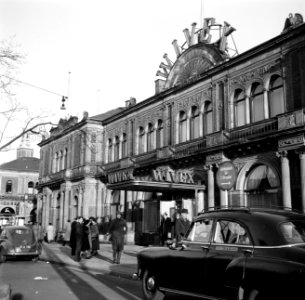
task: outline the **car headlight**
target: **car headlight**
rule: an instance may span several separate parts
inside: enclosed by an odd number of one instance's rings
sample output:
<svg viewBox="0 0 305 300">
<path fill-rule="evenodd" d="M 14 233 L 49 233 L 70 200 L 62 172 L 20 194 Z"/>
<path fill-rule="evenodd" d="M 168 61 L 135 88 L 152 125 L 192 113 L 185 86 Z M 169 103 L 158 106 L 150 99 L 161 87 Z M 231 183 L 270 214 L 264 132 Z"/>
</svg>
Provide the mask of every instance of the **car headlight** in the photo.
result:
<svg viewBox="0 0 305 300">
<path fill-rule="evenodd" d="M 21 252 L 21 248 L 20 247 L 16 247 L 15 250 L 16 253 L 20 253 Z"/>
</svg>

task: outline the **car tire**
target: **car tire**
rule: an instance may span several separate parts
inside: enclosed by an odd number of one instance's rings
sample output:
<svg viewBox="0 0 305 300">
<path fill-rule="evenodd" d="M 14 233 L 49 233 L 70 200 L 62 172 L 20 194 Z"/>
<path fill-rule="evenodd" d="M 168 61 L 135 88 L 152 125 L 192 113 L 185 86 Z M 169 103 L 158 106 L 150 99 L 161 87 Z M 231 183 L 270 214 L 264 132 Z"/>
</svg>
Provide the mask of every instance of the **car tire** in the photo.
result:
<svg viewBox="0 0 305 300">
<path fill-rule="evenodd" d="M 4 263 L 6 260 L 6 256 L 4 254 L 4 250 L 2 249 L 0 249 L 0 263 Z"/>
<path fill-rule="evenodd" d="M 164 298 L 164 294 L 159 290 L 156 277 L 147 270 L 144 273 L 142 280 L 142 288 L 144 299 L 149 300 L 161 300 Z"/>
</svg>

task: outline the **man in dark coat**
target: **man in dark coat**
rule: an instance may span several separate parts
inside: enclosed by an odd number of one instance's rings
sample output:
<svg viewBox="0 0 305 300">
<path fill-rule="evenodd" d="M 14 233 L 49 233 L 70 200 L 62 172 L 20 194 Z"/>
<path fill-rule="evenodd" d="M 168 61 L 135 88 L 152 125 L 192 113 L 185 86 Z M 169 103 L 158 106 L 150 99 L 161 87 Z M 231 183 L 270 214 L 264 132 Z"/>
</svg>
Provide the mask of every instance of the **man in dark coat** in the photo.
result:
<svg viewBox="0 0 305 300">
<path fill-rule="evenodd" d="M 75 218 L 73 222 L 71 224 L 71 230 L 70 239 L 71 255 L 74 256 L 75 256 L 76 240 L 76 235 L 75 231 L 77 220 L 77 218 Z"/>
<path fill-rule="evenodd" d="M 119 264 L 120 262 L 121 254 L 123 250 L 124 246 L 124 237 L 127 232 L 127 225 L 125 220 L 121 217 L 121 213 L 118 211 L 116 215 L 116 217 L 111 223 L 109 227 L 109 232 L 111 235 L 110 239 L 112 243 L 113 255 L 113 263 L 115 263 Z"/>
<path fill-rule="evenodd" d="M 165 241 L 169 238 L 169 234 L 171 231 L 171 219 L 169 218 L 167 213 L 165 212 L 161 217 L 161 221 L 159 230 L 160 242 L 163 247 L 165 243 Z"/>
<path fill-rule="evenodd" d="M 175 225 L 175 235 L 176 243 L 180 242 L 182 238 L 183 237 L 184 237 L 190 225 L 190 221 L 187 218 L 188 210 L 186 209 L 182 209 L 180 218 L 176 220 Z"/>
<path fill-rule="evenodd" d="M 75 254 L 76 256 L 75 261 L 79 262 L 81 259 L 81 253 L 83 241 L 83 224 L 83 219 L 82 217 L 78 217 L 76 222 L 75 229 L 76 246 L 75 250 Z"/>
</svg>

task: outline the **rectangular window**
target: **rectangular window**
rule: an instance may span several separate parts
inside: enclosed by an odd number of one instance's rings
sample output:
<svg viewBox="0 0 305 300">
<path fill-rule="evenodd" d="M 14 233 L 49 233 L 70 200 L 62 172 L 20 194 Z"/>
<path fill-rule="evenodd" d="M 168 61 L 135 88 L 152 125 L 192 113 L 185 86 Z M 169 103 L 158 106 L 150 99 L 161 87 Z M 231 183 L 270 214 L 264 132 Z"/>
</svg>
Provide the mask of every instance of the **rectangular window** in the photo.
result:
<svg viewBox="0 0 305 300">
<path fill-rule="evenodd" d="M 236 111 L 235 110 L 236 115 L 235 124 L 237 127 L 240 126 L 242 126 L 246 124 L 246 114 L 245 101 L 239 101 L 241 102 L 237 102 L 235 107 Z"/>
<path fill-rule="evenodd" d="M 284 112 L 284 99 L 282 89 L 278 89 L 273 91 L 269 94 L 270 104 L 270 117 L 273 117 Z"/>
<path fill-rule="evenodd" d="M 252 103 L 252 122 L 257 122 L 263 120 L 264 120 L 264 99 L 263 94 L 260 95 L 255 97 L 254 101 Z"/>
<path fill-rule="evenodd" d="M 179 142 L 181 143 L 187 141 L 187 130 L 186 121 L 184 121 L 180 123 L 180 133 Z"/>
</svg>

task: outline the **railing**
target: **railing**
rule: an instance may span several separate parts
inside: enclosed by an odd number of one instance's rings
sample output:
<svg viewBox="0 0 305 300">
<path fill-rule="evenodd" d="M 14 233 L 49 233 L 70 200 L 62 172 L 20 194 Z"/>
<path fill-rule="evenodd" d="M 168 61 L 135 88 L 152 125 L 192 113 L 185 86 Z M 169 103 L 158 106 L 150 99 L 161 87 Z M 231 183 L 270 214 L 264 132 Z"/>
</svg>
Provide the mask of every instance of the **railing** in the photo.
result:
<svg viewBox="0 0 305 300">
<path fill-rule="evenodd" d="M 194 142 L 189 142 L 182 144 L 184 145 L 179 145 L 175 146 L 174 151 L 174 155 L 173 153 L 174 158 L 186 157 L 187 156 L 193 155 L 199 153 L 204 149 L 206 148 L 206 139 L 201 139 Z"/>
<path fill-rule="evenodd" d="M 230 141 L 234 141 L 236 140 L 241 141 L 245 141 L 249 139 L 253 138 L 257 136 L 261 136 L 267 134 L 278 131 L 278 124 L 277 119 L 272 119 L 270 120 L 265 120 L 265 121 L 258 124 L 250 125 L 247 126 L 240 129 L 232 129 L 229 133 L 229 137 Z"/>
<path fill-rule="evenodd" d="M 157 158 L 157 150 L 153 150 L 153 151 L 148 152 L 137 155 L 133 157 L 133 160 L 137 163 L 143 163 L 149 161 L 156 160 Z"/>
</svg>

